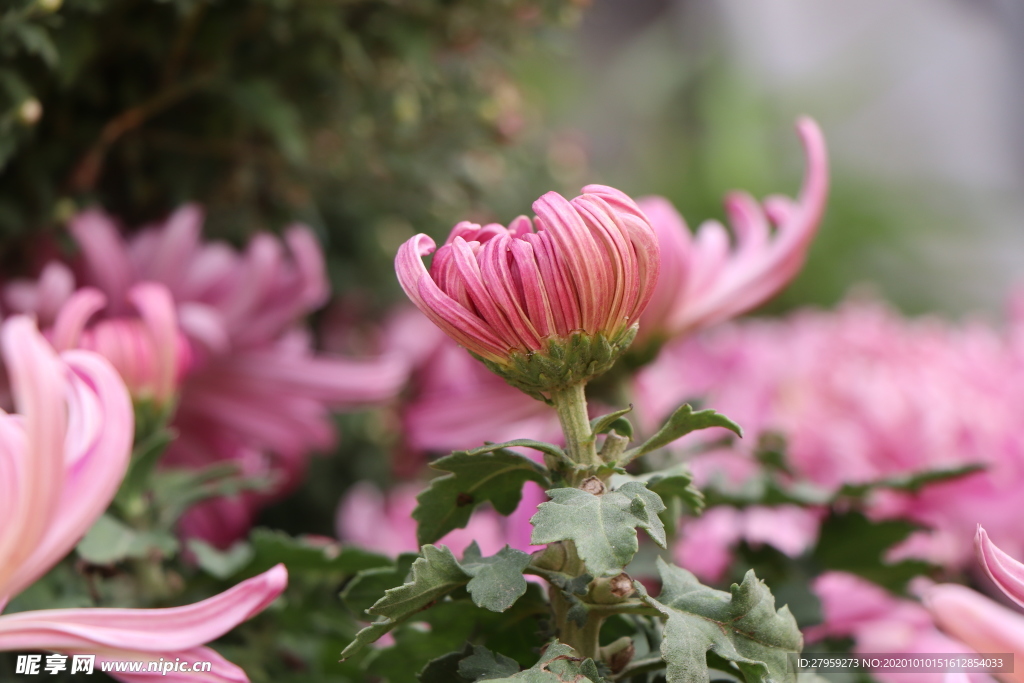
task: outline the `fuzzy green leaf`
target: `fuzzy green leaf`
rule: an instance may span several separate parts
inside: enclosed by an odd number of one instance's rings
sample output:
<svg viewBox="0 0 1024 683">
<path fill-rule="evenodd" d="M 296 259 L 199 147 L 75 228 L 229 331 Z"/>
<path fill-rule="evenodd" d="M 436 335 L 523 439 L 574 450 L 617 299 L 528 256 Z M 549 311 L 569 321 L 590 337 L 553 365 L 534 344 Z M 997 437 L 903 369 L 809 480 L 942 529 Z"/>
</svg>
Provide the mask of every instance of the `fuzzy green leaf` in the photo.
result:
<svg viewBox="0 0 1024 683">
<path fill-rule="evenodd" d="M 690 404 L 684 404 L 673 413 L 659 431 L 641 445 L 625 452 L 619 461 L 618 465 L 624 465 L 636 458 L 663 447 L 692 432 L 712 427 L 721 427 L 729 430 L 742 438 L 742 429 L 726 417 L 712 410 L 705 410 L 694 413 Z"/>
<path fill-rule="evenodd" d="M 475 682 L 505 678 L 519 673 L 520 667 L 516 661 L 499 653 L 493 652 L 482 646 L 475 646 L 471 655 L 461 660 L 458 667 L 458 673 L 462 678 Z"/>
<path fill-rule="evenodd" d="M 469 656 L 472 646 L 468 645 L 461 651 L 451 652 L 431 660 L 426 665 L 417 675 L 418 683 L 473 683 L 472 679 L 466 679 L 459 674 L 460 661 Z"/>
<path fill-rule="evenodd" d="M 482 678 L 476 680 L 486 680 L 498 683 L 603 683 L 604 679 L 600 675 L 593 659 L 581 659 L 572 648 L 560 643 L 551 643 L 544 652 L 537 664 L 529 669 L 501 678 Z"/>
<path fill-rule="evenodd" d="M 699 515 L 705 507 L 705 496 L 694 484 L 692 472 L 685 464 L 679 464 L 667 469 L 636 476 L 630 475 L 614 475 L 611 479 L 612 486 L 620 486 L 629 481 L 640 481 L 645 483 L 649 489 L 658 495 L 666 505 L 666 509 L 660 516 L 666 527 L 667 533 L 674 536 L 678 519 L 684 514 Z"/>
<path fill-rule="evenodd" d="M 407 572 L 403 572 L 402 559 L 394 569 L 385 568 L 368 570 L 357 575 L 342 594 L 343 601 L 357 609 L 364 601 L 369 590 L 404 576 L 405 582 L 384 592 L 383 596 L 366 609 L 366 614 L 382 617 L 360 631 L 342 653 L 342 659 L 349 657 L 366 645 L 375 641 L 407 619 L 430 606 L 453 591 L 465 585 L 475 605 L 496 612 L 505 611 L 527 592 L 527 584 L 521 573 L 530 562 L 529 554 L 506 547 L 494 556 L 483 558 L 474 542 L 465 552 L 465 564 L 460 564 L 447 546 L 424 545 L 421 550 L 422 556 L 415 559 Z"/>
<path fill-rule="evenodd" d="M 364 646 L 377 640 L 400 623 L 450 592 L 468 583 L 470 578 L 462 569 L 448 547 L 425 545 L 422 549 L 423 556 L 416 559 L 411 566 L 411 579 L 402 585 L 388 589 L 383 596 L 368 609 L 367 613 L 382 618 L 358 632 L 354 641 L 347 646 L 341 655 L 342 659 L 349 657 Z"/>
<path fill-rule="evenodd" d="M 470 577 L 463 570 L 449 548 L 442 546 L 425 545 L 421 550 L 422 556 L 413 562 L 411 569 L 412 575 L 411 581 L 386 591 L 384 596 L 367 610 L 368 614 L 380 616 L 393 620 L 400 620 L 419 610 L 453 590 L 468 583 Z"/>
<path fill-rule="evenodd" d="M 417 537 L 421 544 L 435 542 L 453 529 L 465 527 L 477 505 L 488 501 L 500 514 L 509 515 L 515 510 L 521 499 L 523 483 L 533 481 L 545 486 L 549 485 L 546 470 L 541 466 L 525 457 L 502 447 L 508 443 L 469 451 L 458 451 L 431 464 L 433 468 L 450 473 L 432 480 L 428 488 L 417 496 L 418 504 L 412 516 L 418 521 Z M 509 443 L 526 446 L 540 442 Z"/>
<path fill-rule="evenodd" d="M 527 589 L 527 583 L 523 576 L 523 571 L 530 562 L 531 556 L 524 552 L 506 547 L 494 555 L 486 558 L 482 557 L 475 540 L 465 551 L 461 567 L 464 572 L 473 578 L 468 582 L 467 588 L 475 604 L 495 612 L 503 612 L 524 595 Z"/>
<path fill-rule="evenodd" d="M 634 481 L 624 484 L 616 490 L 598 496 L 575 488 L 561 488 L 548 491 L 551 501 L 540 505 L 531 522 L 534 526 L 531 543 L 543 544 L 572 539 L 589 573 L 596 577 L 618 575 L 632 559 L 638 548 L 636 527 L 644 528 L 659 545 L 666 547 L 665 529 L 657 514 L 666 508 L 661 499 L 641 482 Z"/>
<path fill-rule="evenodd" d="M 741 584 L 733 584 L 730 594 L 704 586 L 689 571 L 667 564 L 659 558 L 658 567 L 662 582 L 662 591 L 657 599 L 650 597 L 641 583 L 633 582 L 641 599 L 667 618 L 661 649 L 667 668 L 667 683 L 707 683 L 710 679 L 706 660 L 708 651 L 735 664 L 749 683 L 796 683 L 796 674 L 787 668 L 788 653 L 802 650 L 802 637 L 795 620 L 786 606 L 776 611 L 774 598 L 765 584 L 749 570 Z"/>
<path fill-rule="evenodd" d="M 388 589 L 403 584 L 409 576 L 413 562 L 417 559 L 418 555 L 410 553 L 404 553 L 399 556 L 394 564 L 380 567 L 369 568 L 358 572 L 346 585 L 340 596 L 345 605 L 358 617 L 365 614 L 368 609 L 379 600 Z"/>
</svg>

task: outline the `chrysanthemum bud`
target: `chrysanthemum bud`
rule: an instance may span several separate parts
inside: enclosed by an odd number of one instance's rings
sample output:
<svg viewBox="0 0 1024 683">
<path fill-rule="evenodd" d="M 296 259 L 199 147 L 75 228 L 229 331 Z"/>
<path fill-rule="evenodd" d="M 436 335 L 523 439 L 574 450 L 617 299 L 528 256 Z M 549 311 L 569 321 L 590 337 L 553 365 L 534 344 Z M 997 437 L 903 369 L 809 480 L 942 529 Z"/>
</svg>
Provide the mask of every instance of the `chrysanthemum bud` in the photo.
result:
<svg viewBox="0 0 1024 683">
<path fill-rule="evenodd" d="M 537 398 L 583 382 L 608 370 L 636 335 L 638 319 L 653 294 L 660 265 L 657 237 L 645 216 L 628 196 L 610 187 L 592 185 L 570 202 L 552 191 L 533 203 L 537 218 L 518 217 L 507 227 L 496 224 L 480 225 L 464 222 L 457 224 L 444 245 L 436 251 L 429 272 L 421 258 L 435 251 L 435 242 L 422 233 L 401 246 L 396 259 L 397 275 L 408 296 L 434 323 L 511 384 Z"/>
</svg>

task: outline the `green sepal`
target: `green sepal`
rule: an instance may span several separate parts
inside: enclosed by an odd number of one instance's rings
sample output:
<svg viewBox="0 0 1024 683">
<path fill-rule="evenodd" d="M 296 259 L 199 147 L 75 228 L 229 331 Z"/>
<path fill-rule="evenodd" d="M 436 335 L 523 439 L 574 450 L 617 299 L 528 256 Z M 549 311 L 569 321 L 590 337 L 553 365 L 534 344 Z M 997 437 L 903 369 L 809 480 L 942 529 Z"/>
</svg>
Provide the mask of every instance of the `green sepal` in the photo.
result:
<svg viewBox="0 0 1024 683">
<path fill-rule="evenodd" d="M 638 325 L 634 324 L 610 338 L 599 332 L 593 335 L 577 332 L 564 339 L 551 338 L 546 341 L 546 350 L 529 352 L 511 351 L 506 362 L 499 363 L 476 356 L 489 369 L 511 385 L 523 391 L 535 399 L 550 403 L 546 394 L 586 382 L 592 378 L 609 370 L 630 345 L 638 330 Z"/>
</svg>

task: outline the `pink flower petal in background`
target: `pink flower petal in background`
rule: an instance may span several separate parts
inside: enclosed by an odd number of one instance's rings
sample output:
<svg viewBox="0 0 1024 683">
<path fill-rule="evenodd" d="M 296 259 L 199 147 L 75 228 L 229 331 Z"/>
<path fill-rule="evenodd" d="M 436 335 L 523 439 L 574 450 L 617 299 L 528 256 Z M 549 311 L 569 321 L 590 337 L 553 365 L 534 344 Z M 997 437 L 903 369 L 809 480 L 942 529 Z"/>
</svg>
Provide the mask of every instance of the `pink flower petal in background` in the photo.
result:
<svg viewBox="0 0 1024 683">
<path fill-rule="evenodd" d="M 420 551 L 416 536 L 417 523 L 411 516 L 416 506 L 416 496 L 423 489 L 423 485 L 405 484 L 394 487 L 385 494 L 368 482 L 359 482 L 348 490 L 339 505 L 336 518 L 336 531 L 341 541 L 393 556 L 407 552 L 415 553 Z M 459 556 L 471 542 L 476 541 L 484 555 L 494 554 L 506 545 L 528 552 L 537 549 L 529 543 L 531 527 L 528 520 L 536 513 L 537 506 L 547 499 L 543 491 L 534 483 L 528 482 L 524 488 L 523 498 L 516 510 L 508 517 L 502 517 L 489 508 L 477 509 L 466 528 L 453 530 L 436 543 L 450 547 Z"/>
<path fill-rule="evenodd" d="M 201 242 L 202 213 L 196 206 L 184 206 L 159 225 L 149 226 L 126 241 L 111 218 L 96 210 L 85 211 L 71 222 L 71 232 L 82 251 L 77 267 L 77 292 L 67 269 L 57 263 L 47 266 L 37 284 L 19 281 L 6 287 L 3 298 L 10 311 L 35 313 L 63 347 L 75 344 L 106 354 L 128 382 L 164 399 L 173 385 L 179 408 L 172 423 L 182 437 L 170 445 L 162 463 L 197 468 L 220 461 L 235 461 L 245 474 L 266 475 L 273 485 L 272 491 L 202 504 L 189 511 L 180 526 L 185 534 L 201 534 L 222 548 L 244 534 L 260 506 L 287 493 L 300 481 L 310 451 L 331 447 L 335 433 L 329 411 L 378 404 L 394 396 L 404 383 L 409 369 L 405 359 L 394 354 L 360 361 L 315 353 L 302 319 L 325 302 L 329 292 L 320 245 L 308 229 L 297 225 L 286 230 L 282 240 L 265 233 L 254 236 L 243 253 L 220 242 Z M 222 528 L 218 523 L 225 508 L 235 508 Z M 91 321 L 101 308 L 104 317 Z"/>
<path fill-rule="evenodd" d="M 725 449 L 719 447 L 691 459 L 696 478 L 702 486 L 718 479 L 738 488 L 759 469 L 751 452 L 760 434 L 777 433 L 785 437 L 788 462 L 796 476 L 829 491 L 851 482 L 866 482 L 921 472 L 982 464 L 983 472 L 928 486 L 915 493 L 879 491 L 868 499 L 868 513 L 875 518 L 908 518 L 931 529 L 915 535 L 891 557 L 918 557 L 956 569 L 970 565 L 974 551 L 969 541 L 979 520 L 998 544 L 1013 556 L 1024 556 L 1024 495 L 1024 432 L 1018 427 L 1024 411 L 1024 355 L 1016 347 L 1015 337 L 979 323 L 952 324 L 929 318 L 907 319 L 878 303 L 851 300 L 832 312 L 804 310 L 777 320 L 753 320 L 731 323 L 666 346 L 655 363 L 643 369 L 634 384 L 637 413 L 648 430 L 680 403 L 696 399 L 743 425 L 750 436 Z M 691 447 L 719 438 L 717 429 L 685 438 L 678 447 Z"/>
<path fill-rule="evenodd" d="M 968 646 L 940 632 L 936 627 L 927 609 L 915 601 L 895 597 L 880 587 L 862 578 L 842 572 L 827 572 L 816 579 L 812 587 L 822 603 L 823 623 L 804 630 L 809 643 L 828 637 L 852 637 L 855 643 L 853 652 L 887 654 L 972 653 Z M 874 671 L 872 676 L 885 683 L 945 683 L 943 673 L 888 672 Z M 974 683 L 994 682 L 990 676 L 971 673 L 970 678 Z"/>
<path fill-rule="evenodd" d="M 712 582 L 721 581 L 733 559 L 733 549 L 741 540 L 756 546 L 767 544 L 791 557 L 798 557 L 812 547 L 817 540 L 821 515 L 817 510 L 798 507 L 794 505 L 769 506 L 752 506 L 740 509 L 723 505 L 710 508 L 700 516 L 683 522 L 680 537 L 674 548 L 676 562 L 703 580 Z"/>
<path fill-rule="evenodd" d="M 412 369 L 410 386 L 401 405 L 402 435 L 404 440 L 394 456 L 393 465 L 397 475 L 406 478 L 419 476 L 428 454 L 475 448 L 487 442 L 499 442 L 522 438 L 561 443 L 563 438 L 557 415 L 553 408 L 528 396 L 489 371 L 444 334 L 419 311 L 410 307 L 397 312 L 386 326 L 383 342 L 385 352 L 409 359 Z"/>
<path fill-rule="evenodd" d="M 926 606 L 939 626 L 948 634 L 965 643 L 977 653 L 1014 653 L 1015 662 L 1024 661 L 1024 616 L 1005 607 L 967 587 L 955 584 L 939 584 L 928 590 L 924 597 Z M 1024 681 L 1024 674 L 1017 665 L 1014 673 L 1003 675 L 1018 681 Z"/>
</svg>

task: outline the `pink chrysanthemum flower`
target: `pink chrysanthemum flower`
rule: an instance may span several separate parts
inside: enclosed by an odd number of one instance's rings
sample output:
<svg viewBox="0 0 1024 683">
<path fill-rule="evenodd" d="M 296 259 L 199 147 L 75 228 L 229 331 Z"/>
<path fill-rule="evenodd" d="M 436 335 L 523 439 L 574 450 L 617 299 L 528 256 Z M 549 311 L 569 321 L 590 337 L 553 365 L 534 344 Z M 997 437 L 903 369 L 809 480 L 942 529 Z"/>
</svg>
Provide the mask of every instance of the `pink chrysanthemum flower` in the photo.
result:
<svg viewBox="0 0 1024 683">
<path fill-rule="evenodd" d="M 134 429 L 132 405 L 126 387 L 110 364 L 93 352 L 73 350 L 57 356 L 28 318 L 17 316 L 6 322 L 0 332 L 0 340 L 10 376 L 12 392 L 19 414 L 0 414 L 0 567 L 0 613 L 11 599 L 46 573 L 70 551 L 111 502 L 129 465 Z M 213 598 L 191 605 L 167 609 L 61 609 L 18 612 L 0 616 L 0 650 L 44 650 L 67 654 L 96 654 L 98 660 L 172 660 L 212 662 L 214 668 L 201 679 L 213 683 L 241 683 L 249 680 L 242 670 L 205 645 L 268 606 L 286 587 L 287 571 L 280 565 Z M 111 674 L 128 683 L 150 680 L 150 674 Z M 191 674 L 175 673 L 165 678 L 169 681 L 193 680 Z"/>
<path fill-rule="evenodd" d="M 69 226 L 82 251 L 75 273 L 59 262 L 48 265 L 37 282 L 13 282 L 3 290 L 7 310 L 34 313 L 59 348 L 77 346 L 96 349 L 112 360 L 125 379 L 164 397 L 177 392 L 177 409 L 172 422 L 179 435 L 164 457 L 165 464 L 199 467 L 227 459 L 238 464 L 244 474 L 273 480 L 273 490 L 265 494 L 251 493 L 203 504 L 188 513 L 181 524 L 184 531 L 224 547 L 248 529 L 259 504 L 292 488 L 301 478 L 309 451 L 330 447 L 335 436 L 329 409 L 368 405 L 386 400 L 398 392 L 406 376 L 406 361 L 394 356 L 359 361 L 316 354 L 302 320 L 325 301 L 329 293 L 320 246 L 308 228 L 292 225 L 281 240 L 265 233 L 254 236 L 242 254 L 222 242 L 201 243 L 202 213 L 190 205 L 175 212 L 164 224 L 149 227 L 125 241 L 110 218 L 98 211 L 83 211 Z"/>
<path fill-rule="evenodd" d="M 808 117 L 797 121 L 797 130 L 805 149 L 807 172 L 799 198 L 795 201 L 783 196 L 771 196 L 761 204 L 745 192 L 733 192 L 726 199 L 725 205 L 735 240 L 733 249 L 726 228 L 717 221 L 706 221 L 692 236 L 683 219 L 668 201 L 659 196 L 640 199 L 637 204 L 648 217 L 657 234 L 662 256 L 661 276 L 650 303 L 641 320 L 638 345 L 655 344 L 719 323 L 754 308 L 775 294 L 799 272 L 823 214 L 828 190 L 828 171 L 825 144 L 820 128 Z"/>
<path fill-rule="evenodd" d="M 435 242 L 425 234 L 416 235 L 400 248 L 396 260 L 397 277 L 408 296 L 436 325 L 510 383 L 539 399 L 545 394 L 579 384 L 607 370 L 636 335 L 637 322 L 652 295 L 659 271 L 659 253 L 656 235 L 639 207 L 625 194 L 605 186 L 590 185 L 571 202 L 551 191 L 533 203 L 537 218 L 517 217 L 510 225 L 459 223 L 435 255 L 428 272 L 421 259 L 435 250 Z"/>
</svg>

